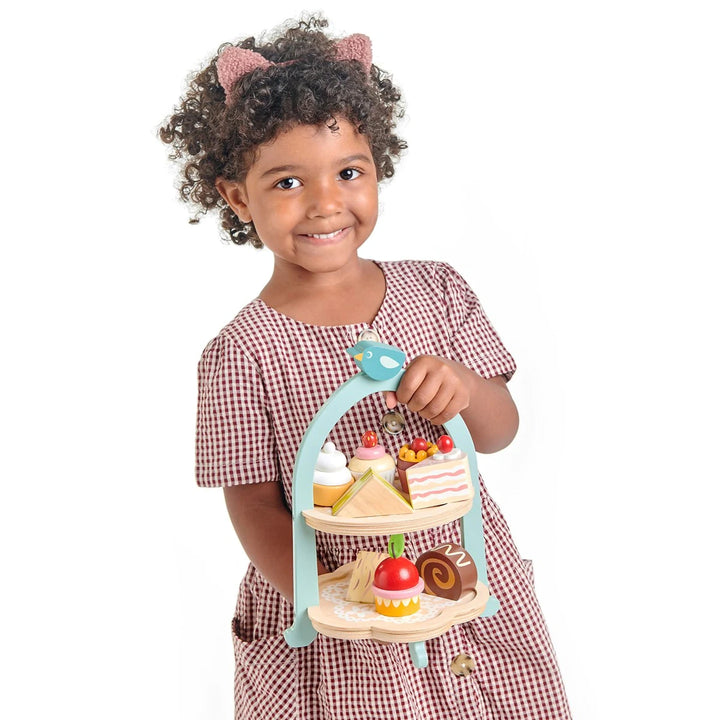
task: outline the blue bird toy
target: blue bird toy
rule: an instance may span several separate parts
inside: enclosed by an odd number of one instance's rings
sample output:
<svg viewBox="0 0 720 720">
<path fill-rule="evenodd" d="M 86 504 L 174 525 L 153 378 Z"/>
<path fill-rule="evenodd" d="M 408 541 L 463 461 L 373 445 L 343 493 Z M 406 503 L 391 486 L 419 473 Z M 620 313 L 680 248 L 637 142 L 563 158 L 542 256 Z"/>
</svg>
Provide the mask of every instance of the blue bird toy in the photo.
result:
<svg viewBox="0 0 720 720">
<path fill-rule="evenodd" d="M 399 373 L 405 360 L 406 356 L 404 352 L 398 348 L 390 345 L 369 341 L 360 341 L 347 351 L 355 360 L 360 370 L 372 379 L 381 381 L 390 379 Z"/>
</svg>

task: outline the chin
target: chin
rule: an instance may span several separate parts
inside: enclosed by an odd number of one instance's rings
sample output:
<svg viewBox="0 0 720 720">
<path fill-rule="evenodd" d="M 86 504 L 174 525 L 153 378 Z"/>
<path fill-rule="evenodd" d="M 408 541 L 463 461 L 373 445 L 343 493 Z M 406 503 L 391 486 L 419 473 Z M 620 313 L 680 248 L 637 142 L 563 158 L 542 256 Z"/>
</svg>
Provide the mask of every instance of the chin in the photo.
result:
<svg viewBox="0 0 720 720">
<path fill-rule="evenodd" d="M 355 263 L 358 259 L 358 248 L 341 248 L 324 248 L 318 249 L 318 251 L 297 259 L 297 263 L 310 272 L 319 273 L 335 272 L 341 270 L 347 266 Z"/>
<path fill-rule="evenodd" d="M 352 259 L 345 259 L 343 260 L 334 262 L 325 260 L 326 261 L 320 260 L 313 262 L 304 263 L 303 266 L 308 272 L 316 273 L 316 274 L 337 272 L 347 266 Z"/>
</svg>

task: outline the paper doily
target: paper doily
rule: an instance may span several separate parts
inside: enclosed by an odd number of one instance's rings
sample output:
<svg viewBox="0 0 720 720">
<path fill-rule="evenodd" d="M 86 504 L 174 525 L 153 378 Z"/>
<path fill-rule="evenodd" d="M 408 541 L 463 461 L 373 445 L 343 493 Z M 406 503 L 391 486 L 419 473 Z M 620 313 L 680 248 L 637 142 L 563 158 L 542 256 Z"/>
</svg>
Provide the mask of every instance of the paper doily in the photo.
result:
<svg viewBox="0 0 720 720">
<path fill-rule="evenodd" d="M 384 621 L 399 624 L 409 624 L 433 618 L 440 614 L 443 609 L 454 604 L 454 601 L 422 593 L 420 597 L 420 610 L 410 615 L 402 617 L 393 617 L 381 615 L 375 611 L 375 604 L 361 603 L 345 600 L 349 583 L 340 581 L 327 585 L 321 589 L 321 596 L 326 600 L 332 603 L 334 614 L 344 620 L 352 622 L 365 622 L 380 618 Z"/>
</svg>

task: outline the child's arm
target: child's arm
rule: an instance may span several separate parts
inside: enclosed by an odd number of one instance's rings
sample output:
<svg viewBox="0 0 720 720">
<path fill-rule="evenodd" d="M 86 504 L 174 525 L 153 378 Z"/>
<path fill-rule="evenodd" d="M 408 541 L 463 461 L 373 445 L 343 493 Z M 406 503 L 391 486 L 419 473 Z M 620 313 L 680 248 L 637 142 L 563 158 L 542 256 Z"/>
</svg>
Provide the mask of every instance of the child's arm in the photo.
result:
<svg viewBox="0 0 720 720">
<path fill-rule="evenodd" d="M 293 562 L 292 539 L 292 518 L 283 500 L 280 482 L 264 482 L 228 487 L 224 488 L 225 501 L 235 531 L 250 561 L 260 572 L 289 602 L 293 603 Z M 318 574 L 328 572 L 318 561 Z"/>
<path fill-rule="evenodd" d="M 460 363 L 449 359 L 433 356 L 420 356 L 409 364 L 396 392 L 397 400 L 435 425 L 440 425 L 460 413 L 472 436 L 476 450 L 483 453 L 495 452 L 509 445 L 517 432 L 519 421 L 517 409 L 503 377 L 484 378 Z"/>
</svg>

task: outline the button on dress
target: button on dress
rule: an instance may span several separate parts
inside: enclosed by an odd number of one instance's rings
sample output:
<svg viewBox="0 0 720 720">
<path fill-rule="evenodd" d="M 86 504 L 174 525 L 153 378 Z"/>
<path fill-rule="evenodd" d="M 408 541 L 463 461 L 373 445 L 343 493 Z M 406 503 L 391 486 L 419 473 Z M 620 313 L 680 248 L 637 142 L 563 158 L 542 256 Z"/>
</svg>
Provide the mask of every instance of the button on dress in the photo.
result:
<svg viewBox="0 0 720 720">
<path fill-rule="evenodd" d="M 415 668 L 405 644 L 380 644 L 370 640 L 339 640 L 320 635 L 307 647 L 290 648 L 282 634 L 293 622 L 292 607 L 251 564 L 240 586 L 232 629 L 235 657 L 235 720 L 382 720 L 434 720 L 452 718 L 551 720 L 571 717 L 549 634 L 534 592 L 531 566 L 519 556 L 505 521 L 480 479 L 489 587 L 502 606 L 495 616 L 459 624 L 443 635 L 427 641 L 428 668 Z M 340 384 L 359 370 L 347 351 L 361 334 L 371 329 L 387 343 L 405 350 L 409 360 L 420 355 L 437 355 L 458 361 L 485 377 L 512 376 L 516 366 L 485 314 L 473 290 L 451 266 L 440 262 L 377 262 L 386 277 L 386 296 L 373 322 L 339 326 L 313 326 L 291 319 L 255 298 L 207 345 L 199 364 L 196 475 L 200 487 L 219 487 L 261 482 L 280 482 L 289 508 L 293 466 L 300 441 L 315 413 Z M 387 410 L 382 393 L 376 393 L 349 409 L 327 438 L 350 459 L 365 430 L 374 430 L 390 455 L 417 436 L 435 439 L 442 431 L 401 406 L 406 425 L 398 435 L 383 431 L 381 421 Z M 316 532 L 317 556 L 330 571 L 354 560 L 358 550 L 385 551 L 389 537 L 353 537 Z M 458 521 L 406 535 L 405 555 L 414 561 L 418 555 L 444 542 L 462 543 Z M 460 674 L 458 657 L 471 658 Z"/>
</svg>

